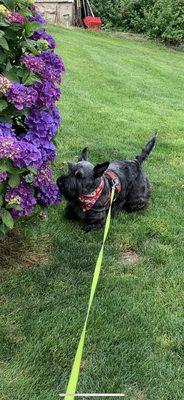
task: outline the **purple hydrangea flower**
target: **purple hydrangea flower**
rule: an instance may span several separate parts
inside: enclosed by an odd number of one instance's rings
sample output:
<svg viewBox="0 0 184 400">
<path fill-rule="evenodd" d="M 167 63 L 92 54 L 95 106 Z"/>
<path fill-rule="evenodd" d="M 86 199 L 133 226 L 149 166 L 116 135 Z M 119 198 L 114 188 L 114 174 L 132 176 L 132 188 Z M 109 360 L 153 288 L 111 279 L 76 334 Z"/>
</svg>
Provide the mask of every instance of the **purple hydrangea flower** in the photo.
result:
<svg viewBox="0 0 184 400">
<path fill-rule="evenodd" d="M 42 156 L 42 159 L 43 163 L 53 162 L 56 156 L 56 148 L 52 141 L 47 140 L 43 139 L 40 140 L 38 145 Z"/>
<path fill-rule="evenodd" d="M 8 174 L 5 172 L 0 172 L 0 183 L 4 182 L 4 180 L 5 182 L 8 177 Z"/>
<path fill-rule="evenodd" d="M 25 119 L 25 123 L 28 127 L 28 140 L 33 140 L 35 137 L 49 139 L 56 134 L 59 125 L 61 120 L 60 119 L 59 112 L 58 112 L 56 107 L 52 106 L 49 111 L 47 110 L 34 109 L 30 110 L 29 114 L 28 115 Z"/>
<path fill-rule="evenodd" d="M 34 168 L 36 169 L 41 167 L 43 163 L 41 153 L 40 151 L 35 144 L 31 143 L 29 143 L 25 138 L 19 141 L 19 146 L 20 150 L 18 155 L 15 157 L 14 164 L 15 166 L 20 168 L 29 167 Z"/>
<path fill-rule="evenodd" d="M 12 124 L 8 123 L 0 122 L 0 137 L 4 137 L 8 138 L 15 137 L 15 133 L 13 129 L 12 128 Z"/>
<path fill-rule="evenodd" d="M 15 106 L 18 110 L 22 110 L 25 107 L 30 107 L 35 104 L 38 96 L 36 90 L 31 87 L 27 87 L 22 84 L 17 83 L 13 83 L 13 84 L 7 93 L 7 100 Z"/>
<path fill-rule="evenodd" d="M 13 160 L 20 155 L 20 148 L 18 140 L 14 137 L 8 137 L 0 136 L 0 159 L 3 158 L 7 158 Z"/>
<path fill-rule="evenodd" d="M 56 184 L 52 183 L 50 183 L 50 184 L 46 186 L 42 186 L 40 190 L 39 188 L 37 194 L 38 203 L 43 206 L 47 205 L 51 205 L 58 204 L 61 200 L 61 195 L 58 188 Z"/>
<path fill-rule="evenodd" d="M 59 83 L 61 82 L 60 74 L 65 72 L 64 64 L 61 58 L 52 51 L 44 51 L 41 55 L 37 56 L 31 54 L 25 55 L 24 54 L 21 58 L 22 63 L 26 65 L 27 68 L 31 71 L 35 73 L 38 73 L 44 79 L 48 79 L 54 82 Z"/>
<path fill-rule="evenodd" d="M 40 13 L 37 13 L 33 16 L 29 16 L 29 21 L 32 22 L 37 22 L 41 24 L 41 25 L 45 25 L 45 22 L 42 17 Z"/>
<path fill-rule="evenodd" d="M 45 69 L 43 75 L 42 73 L 42 77 L 46 79 L 50 79 L 54 82 L 59 83 L 61 82 L 60 75 L 60 74 L 65 72 L 64 64 L 61 58 L 56 54 L 52 51 L 45 51 L 38 57 L 45 62 Z"/>
<path fill-rule="evenodd" d="M 36 175 L 34 177 L 34 186 L 40 188 L 38 187 L 45 186 L 46 186 L 50 184 L 51 183 L 52 175 L 52 169 L 47 165 L 41 168 L 41 169 L 37 171 Z"/>
<path fill-rule="evenodd" d="M 32 39 L 36 41 L 40 39 L 42 39 L 47 41 L 50 49 L 54 49 L 56 45 L 56 43 L 52 36 L 48 34 L 45 30 L 37 30 L 32 34 L 31 39 Z"/>
<path fill-rule="evenodd" d="M 45 106 L 48 108 L 50 108 L 50 106 L 60 98 L 60 91 L 52 82 L 48 81 L 44 81 L 40 82 L 36 82 L 33 86 L 33 88 L 37 91 L 38 95 L 36 106 L 40 107 Z"/>
<path fill-rule="evenodd" d="M 32 130 L 28 130 L 28 132 L 23 138 L 26 142 L 32 144 L 40 151 L 42 160 L 42 166 L 50 162 L 53 162 L 56 156 L 56 148 L 52 141 L 50 139 L 43 137 L 36 136 Z"/>
<path fill-rule="evenodd" d="M 53 104 L 54 105 L 50 106 L 50 111 L 52 114 L 53 120 L 56 128 L 56 132 L 58 128 L 61 123 L 61 119 L 58 108 Z"/>
<path fill-rule="evenodd" d="M 13 12 L 9 15 L 8 19 L 10 23 L 17 23 L 23 26 L 25 23 L 25 19 L 23 15 L 15 12 Z"/>
<path fill-rule="evenodd" d="M 15 210 L 14 208 L 10 208 L 10 211 L 13 218 L 15 218 L 23 216 L 27 216 L 31 214 L 36 203 L 36 201 L 33 195 L 32 191 L 30 187 L 25 181 L 22 177 L 20 184 L 15 188 L 8 189 L 5 196 L 5 199 L 9 206 L 17 205 L 21 205 L 22 210 Z"/>
<path fill-rule="evenodd" d="M 32 72 L 37 73 L 41 75 L 42 75 L 43 72 L 45 68 L 45 64 L 43 60 L 38 56 L 36 56 L 32 54 L 26 54 L 21 57 L 21 62 Z"/>
</svg>

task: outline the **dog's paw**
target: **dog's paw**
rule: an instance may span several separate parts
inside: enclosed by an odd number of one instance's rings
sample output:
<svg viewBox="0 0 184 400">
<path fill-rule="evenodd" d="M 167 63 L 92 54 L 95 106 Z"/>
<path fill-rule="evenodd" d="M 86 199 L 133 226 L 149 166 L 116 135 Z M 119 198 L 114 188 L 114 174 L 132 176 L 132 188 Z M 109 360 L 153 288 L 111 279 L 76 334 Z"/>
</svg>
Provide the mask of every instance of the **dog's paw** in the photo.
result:
<svg viewBox="0 0 184 400">
<path fill-rule="evenodd" d="M 93 225 L 86 225 L 81 229 L 86 233 L 88 233 L 94 230 L 95 230 L 95 229 Z"/>
<path fill-rule="evenodd" d="M 82 228 L 85 233 L 88 233 L 96 230 L 102 228 L 102 224 L 88 224 L 90 225 L 86 225 Z"/>
</svg>

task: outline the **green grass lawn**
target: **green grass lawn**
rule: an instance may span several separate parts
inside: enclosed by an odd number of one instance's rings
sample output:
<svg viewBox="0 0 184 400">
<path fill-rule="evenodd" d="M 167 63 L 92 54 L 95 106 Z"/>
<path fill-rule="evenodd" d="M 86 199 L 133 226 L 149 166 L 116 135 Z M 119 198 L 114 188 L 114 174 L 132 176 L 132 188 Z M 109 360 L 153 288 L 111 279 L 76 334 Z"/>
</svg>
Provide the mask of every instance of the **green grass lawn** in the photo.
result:
<svg viewBox="0 0 184 400">
<path fill-rule="evenodd" d="M 134 157 L 150 137 L 153 131 L 158 130 L 158 141 L 155 151 L 144 167 L 153 185 L 153 190 L 149 208 L 142 214 L 120 214 L 112 222 L 110 234 L 106 247 L 103 268 L 93 310 L 90 318 L 78 389 L 79 392 L 121 392 L 126 394 L 125 400 L 182 400 L 184 391 L 183 350 L 183 306 L 182 189 L 182 167 L 184 79 L 183 69 L 184 55 L 156 44 L 150 41 L 121 38 L 108 34 L 78 30 L 65 30 L 53 25 L 49 30 L 58 41 L 57 50 L 65 60 L 66 72 L 62 87 L 63 95 L 59 104 L 64 122 L 58 136 L 59 154 L 55 167 L 56 176 L 60 174 L 62 161 L 73 160 L 83 147 L 89 146 L 91 161 L 96 162 Z M 2 311 L 1 318 L 1 400 L 56 400 L 60 391 L 65 391 L 86 312 L 88 297 L 95 263 L 102 239 L 102 230 L 86 235 L 81 229 L 81 225 L 63 220 L 64 201 L 60 206 L 49 209 L 47 221 L 42 221 L 34 217 L 18 223 L 15 229 L 0 246 Z"/>
</svg>

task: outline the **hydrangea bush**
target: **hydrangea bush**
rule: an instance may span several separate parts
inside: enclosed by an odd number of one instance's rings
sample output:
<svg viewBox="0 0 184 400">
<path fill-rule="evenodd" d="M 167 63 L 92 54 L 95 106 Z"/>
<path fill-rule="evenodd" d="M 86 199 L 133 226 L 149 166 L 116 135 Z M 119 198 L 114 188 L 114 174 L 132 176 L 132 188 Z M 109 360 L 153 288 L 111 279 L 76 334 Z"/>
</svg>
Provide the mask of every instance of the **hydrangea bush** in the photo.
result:
<svg viewBox="0 0 184 400">
<path fill-rule="evenodd" d="M 64 71 L 64 65 L 62 60 L 54 51 L 56 44 L 54 39 L 45 31 L 45 24 L 41 16 L 37 11 L 33 0 L 5 0 L 0 2 L 0 238 L 4 235 L 8 229 L 12 229 L 17 218 L 31 215 L 37 206 L 45 206 L 55 204 L 60 201 L 60 195 L 57 186 L 52 180 L 52 171 L 51 164 L 56 156 L 56 149 L 53 139 L 57 132 L 61 119 L 55 103 L 60 97 L 60 90 L 57 85 L 61 82 L 61 75 Z"/>
</svg>

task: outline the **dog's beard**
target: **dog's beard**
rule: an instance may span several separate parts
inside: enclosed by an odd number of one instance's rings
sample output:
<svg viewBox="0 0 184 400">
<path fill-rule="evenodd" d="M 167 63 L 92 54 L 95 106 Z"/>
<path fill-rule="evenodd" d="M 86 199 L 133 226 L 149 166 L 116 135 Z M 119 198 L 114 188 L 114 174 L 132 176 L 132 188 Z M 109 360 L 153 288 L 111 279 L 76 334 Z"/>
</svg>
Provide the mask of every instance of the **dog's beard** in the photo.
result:
<svg viewBox="0 0 184 400">
<path fill-rule="evenodd" d="M 79 180 L 72 176 L 62 176 L 58 179 L 57 183 L 60 190 L 64 197 L 69 201 L 76 201 L 80 195 L 82 191 L 82 188 Z"/>
</svg>

